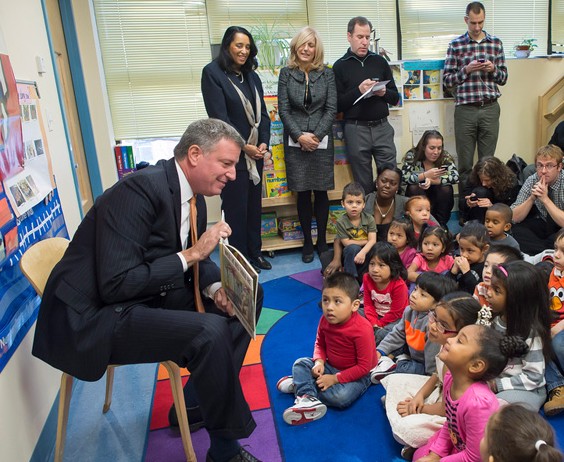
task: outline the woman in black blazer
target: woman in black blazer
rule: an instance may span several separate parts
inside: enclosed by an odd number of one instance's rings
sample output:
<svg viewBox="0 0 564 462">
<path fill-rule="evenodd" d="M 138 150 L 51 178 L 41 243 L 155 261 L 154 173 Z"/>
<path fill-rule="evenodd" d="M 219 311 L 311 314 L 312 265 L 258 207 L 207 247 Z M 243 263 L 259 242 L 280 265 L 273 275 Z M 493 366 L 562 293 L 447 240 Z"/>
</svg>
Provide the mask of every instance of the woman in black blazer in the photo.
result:
<svg viewBox="0 0 564 462">
<path fill-rule="evenodd" d="M 316 31 L 309 27 L 305 27 L 291 40 L 288 66 L 280 71 L 278 90 L 278 106 L 279 114 L 284 126 L 284 150 L 289 190 L 297 191 L 297 209 L 304 236 L 304 246 L 302 252 L 302 260 L 306 263 L 313 261 L 313 244 L 311 232 L 312 213 L 314 210 L 317 223 L 317 250 L 319 255 L 328 249 L 325 238 L 329 210 L 328 191 L 334 188 L 334 168 L 332 126 L 337 112 L 337 95 L 333 71 L 324 64 L 323 45 Z M 312 190 L 314 195 L 314 207 L 311 200 Z"/>
<path fill-rule="evenodd" d="M 225 31 L 220 48 L 219 56 L 203 69 L 201 84 L 203 98 L 208 116 L 222 120 L 233 126 L 246 141 L 236 168 L 237 172 L 236 179 L 225 186 L 221 195 L 225 219 L 232 229 L 230 243 L 245 255 L 258 272 L 262 269 L 271 269 L 271 265 L 261 254 L 262 241 L 260 237 L 263 157 L 267 151 L 270 137 L 270 121 L 263 98 L 263 88 L 259 77 L 254 71 L 257 66 L 257 48 L 251 35 L 245 28 L 232 26 Z"/>
</svg>

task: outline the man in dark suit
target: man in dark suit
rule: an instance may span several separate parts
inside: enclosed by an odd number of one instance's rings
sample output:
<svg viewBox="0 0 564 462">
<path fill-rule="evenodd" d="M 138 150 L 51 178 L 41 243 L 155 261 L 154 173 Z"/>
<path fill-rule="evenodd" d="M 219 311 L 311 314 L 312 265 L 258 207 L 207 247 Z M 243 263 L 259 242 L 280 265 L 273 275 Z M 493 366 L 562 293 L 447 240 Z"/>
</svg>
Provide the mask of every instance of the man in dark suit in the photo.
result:
<svg viewBox="0 0 564 462">
<path fill-rule="evenodd" d="M 239 446 L 238 439 L 249 436 L 256 426 L 242 392 L 239 380 L 239 373 L 250 338 L 233 313 L 233 308 L 221 286 L 219 269 L 208 257 L 221 239 L 232 232 L 225 222 L 219 222 L 206 231 L 206 208 L 203 196 L 218 195 L 227 183 L 235 178 L 235 167 L 244 142 L 237 132 L 227 124 L 214 118 L 191 123 L 174 150 L 174 158 L 159 162 L 121 180 L 99 197 L 78 228 L 64 256 L 54 269 L 47 283 L 39 312 L 32 354 L 81 380 L 95 381 L 101 378 L 108 364 L 150 363 L 171 360 L 190 369 L 191 374 L 186 395 L 193 401 L 197 397 L 198 409 L 212 440 L 206 461 L 221 462 L 257 459 Z M 189 239 L 189 201 L 195 194 L 197 198 L 198 242 L 185 244 Z M 199 266 L 199 290 L 203 296 L 207 313 L 195 312 L 193 272 L 192 267 L 197 261 Z M 258 290 L 257 316 L 262 306 L 262 290 Z"/>
</svg>

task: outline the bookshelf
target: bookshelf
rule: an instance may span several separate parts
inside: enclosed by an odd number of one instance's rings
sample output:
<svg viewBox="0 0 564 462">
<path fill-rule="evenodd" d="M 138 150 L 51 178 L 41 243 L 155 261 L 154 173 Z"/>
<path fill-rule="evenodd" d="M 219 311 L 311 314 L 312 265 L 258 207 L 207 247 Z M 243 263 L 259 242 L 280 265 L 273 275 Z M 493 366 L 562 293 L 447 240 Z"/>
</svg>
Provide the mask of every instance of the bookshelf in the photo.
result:
<svg viewBox="0 0 564 462">
<path fill-rule="evenodd" d="M 270 197 L 262 199 L 262 209 L 263 213 L 276 211 L 277 218 L 295 215 L 297 215 L 296 202 L 296 195 L 292 193 L 292 195 L 285 197 Z M 330 201 L 340 201 L 342 196 L 342 190 L 344 186 L 352 181 L 352 173 L 349 164 L 336 164 L 334 168 L 335 189 L 328 191 L 328 196 Z M 277 250 L 299 248 L 303 246 L 303 240 L 285 240 L 280 236 L 268 238 L 262 238 L 262 250 L 271 253 Z M 336 235 L 328 233 L 326 234 L 327 243 L 332 243 Z"/>
</svg>

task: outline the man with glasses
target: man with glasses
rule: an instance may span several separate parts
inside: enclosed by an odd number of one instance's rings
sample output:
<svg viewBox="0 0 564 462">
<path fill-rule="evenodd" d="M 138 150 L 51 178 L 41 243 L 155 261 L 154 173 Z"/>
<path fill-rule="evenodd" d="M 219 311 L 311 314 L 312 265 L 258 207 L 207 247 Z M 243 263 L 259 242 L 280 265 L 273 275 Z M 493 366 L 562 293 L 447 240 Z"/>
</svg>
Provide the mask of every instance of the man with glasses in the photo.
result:
<svg viewBox="0 0 564 462">
<path fill-rule="evenodd" d="M 519 242 L 521 251 L 530 255 L 535 255 L 546 249 L 552 248 L 556 232 L 564 226 L 564 173 L 562 169 L 563 151 L 557 146 L 549 144 L 540 148 L 535 157 L 536 173 L 527 178 L 521 189 L 515 202 L 511 207 L 513 211 L 513 219 L 516 224 L 513 228 L 513 237 Z"/>
<path fill-rule="evenodd" d="M 464 19 L 468 29 L 466 33 L 453 40 L 448 47 L 445 63 L 443 82 L 446 87 L 455 89 L 455 112 L 454 116 L 456 149 L 458 157 L 458 168 L 461 188 L 465 185 L 473 165 L 474 153 L 477 145 L 479 159 L 490 156 L 494 156 L 498 138 L 500 109 L 497 99 L 501 96 L 498 86 L 505 85 L 508 75 L 502 41 L 483 30 L 485 19 L 485 8 L 481 2 L 472 2 L 467 5 Z"/>
</svg>

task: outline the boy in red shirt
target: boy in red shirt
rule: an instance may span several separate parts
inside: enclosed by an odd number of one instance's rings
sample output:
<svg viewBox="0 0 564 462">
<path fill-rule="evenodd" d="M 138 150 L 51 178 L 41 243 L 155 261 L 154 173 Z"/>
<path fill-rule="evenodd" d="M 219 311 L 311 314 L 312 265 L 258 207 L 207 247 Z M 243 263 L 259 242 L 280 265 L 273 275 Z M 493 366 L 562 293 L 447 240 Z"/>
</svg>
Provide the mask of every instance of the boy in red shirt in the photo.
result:
<svg viewBox="0 0 564 462">
<path fill-rule="evenodd" d="M 290 425 L 298 425 L 322 418 L 327 410 L 327 405 L 339 408 L 345 408 L 349 406 L 364 393 L 371 384 L 369 374 L 370 370 L 376 366 L 376 348 L 372 325 L 357 312 L 360 305 L 358 281 L 348 273 L 339 272 L 327 277 L 324 282 L 322 297 L 323 316 L 319 322 L 315 344 L 313 358 L 306 357 L 298 359 L 293 366 L 293 375 L 281 378 L 276 386 L 283 393 L 294 393 L 296 397 L 294 404 L 283 412 L 283 420 Z"/>
</svg>

